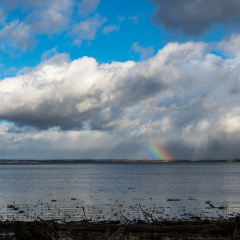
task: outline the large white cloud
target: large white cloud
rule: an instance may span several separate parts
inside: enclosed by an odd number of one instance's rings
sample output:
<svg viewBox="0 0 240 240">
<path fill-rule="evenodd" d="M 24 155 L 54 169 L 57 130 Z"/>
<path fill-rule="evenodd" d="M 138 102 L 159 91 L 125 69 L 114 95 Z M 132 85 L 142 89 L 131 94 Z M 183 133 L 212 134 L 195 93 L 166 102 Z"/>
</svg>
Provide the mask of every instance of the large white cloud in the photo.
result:
<svg viewBox="0 0 240 240">
<path fill-rule="evenodd" d="M 232 58 L 223 58 L 212 53 L 211 44 L 200 42 L 187 42 L 182 44 L 176 43 L 169 43 L 153 57 L 141 62 L 114 62 L 107 64 L 99 64 L 94 58 L 86 57 L 70 61 L 67 55 L 63 54 L 56 55 L 50 59 L 43 62 L 25 74 L 0 80 L 0 119 L 13 123 L 12 128 L 3 128 L 0 142 L 6 141 L 6 136 L 17 137 L 18 141 L 25 141 L 26 136 L 34 142 L 46 142 L 45 133 L 62 135 L 71 143 L 75 141 L 80 144 L 87 139 L 93 139 L 92 152 L 94 148 L 98 152 L 101 147 L 108 145 L 112 156 L 119 158 L 129 156 L 137 158 L 143 156 L 139 146 L 145 142 L 155 143 L 168 148 L 179 158 L 225 158 L 234 157 L 238 150 L 240 126 L 239 96 L 240 82 L 240 55 L 236 53 Z M 109 145 L 109 141 L 104 138 L 110 134 L 115 146 Z M 95 135 L 99 133 L 99 144 L 93 140 Z M 227 46 L 228 37 L 220 45 Z M 61 138 L 56 137 L 60 141 L 55 145 L 60 147 Z M 75 148 L 77 154 L 77 148 L 76 144 L 70 144 Z M 35 136 L 39 136 L 38 141 L 35 140 Z M 91 156 L 91 151 L 86 150 Z M 54 137 L 48 141 L 54 141 Z M 52 144 L 48 144 L 51 149 Z"/>
</svg>

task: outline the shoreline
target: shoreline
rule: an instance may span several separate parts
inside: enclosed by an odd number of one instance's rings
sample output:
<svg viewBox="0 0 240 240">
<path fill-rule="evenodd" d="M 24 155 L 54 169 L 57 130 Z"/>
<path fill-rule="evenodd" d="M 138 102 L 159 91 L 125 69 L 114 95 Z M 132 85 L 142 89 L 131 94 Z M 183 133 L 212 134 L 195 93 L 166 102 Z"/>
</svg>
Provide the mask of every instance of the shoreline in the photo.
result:
<svg viewBox="0 0 240 240">
<path fill-rule="evenodd" d="M 25 160 L 5 159 L 0 159 L 0 165 L 45 165 L 66 164 L 101 164 L 112 163 L 110 164 L 118 163 L 122 163 L 126 164 L 126 163 L 130 164 L 149 163 L 157 164 L 168 163 L 233 163 L 240 162 L 240 160 L 239 159 L 227 160 L 139 160 L 119 159 L 66 159 L 58 160 L 60 159 L 42 160 L 32 160 L 34 159 L 29 160 Z"/>
<path fill-rule="evenodd" d="M 120 223 L 120 221 L 108 221 L 92 222 L 87 219 L 80 221 L 75 221 L 64 223 L 59 223 L 54 220 L 44 220 L 38 217 L 36 220 L 30 222 L 20 221 L 4 221 L 0 222 L 0 239 L 16 240 L 25 239 L 31 240 L 36 239 L 48 239 L 57 240 L 64 239 L 73 240 L 77 239 L 82 240 L 86 239 L 97 240 L 107 240 L 124 239 L 128 240 L 153 239 L 160 239 L 165 240 L 176 239 L 176 240 L 185 239 L 239 239 L 240 235 L 239 227 L 240 225 L 240 218 L 239 216 L 226 220 L 213 220 L 205 219 L 166 221 L 156 221 L 149 216 L 145 220 L 141 220 L 134 222 L 127 219 L 125 223 Z"/>
</svg>

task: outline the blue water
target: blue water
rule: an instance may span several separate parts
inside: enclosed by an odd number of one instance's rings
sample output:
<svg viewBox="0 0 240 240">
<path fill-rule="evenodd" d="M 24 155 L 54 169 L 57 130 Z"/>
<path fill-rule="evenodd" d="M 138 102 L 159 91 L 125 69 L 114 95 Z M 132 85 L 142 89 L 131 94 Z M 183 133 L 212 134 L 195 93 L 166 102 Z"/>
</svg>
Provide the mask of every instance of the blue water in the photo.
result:
<svg viewBox="0 0 240 240">
<path fill-rule="evenodd" d="M 141 208 L 152 214 L 156 219 L 188 219 L 192 217 L 211 218 L 231 218 L 240 212 L 240 163 L 210 162 L 206 163 L 200 162 L 196 163 L 191 163 L 109 163 L 50 165 L 0 165 L 0 219 L 34 220 L 38 216 L 45 219 L 61 219 L 65 221 L 80 220 L 86 217 L 95 220 L 114 220 L 127 218 L 132 219 L 144 218 Z M 209 207 L 208 200 L 215 208 Z"/>
</svg>

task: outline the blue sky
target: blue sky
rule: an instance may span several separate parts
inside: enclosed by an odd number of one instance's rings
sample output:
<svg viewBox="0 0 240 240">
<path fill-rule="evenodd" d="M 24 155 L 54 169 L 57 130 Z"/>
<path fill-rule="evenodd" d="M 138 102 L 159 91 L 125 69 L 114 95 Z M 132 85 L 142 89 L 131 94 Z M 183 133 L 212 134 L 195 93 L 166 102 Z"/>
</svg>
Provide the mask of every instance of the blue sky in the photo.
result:
<svg viewBox="0 0 240 240">
<path fill-rule="evenodd" d="M 63 53 L 67 52 L 71 60 L 86 56 L 93 57 L 99 62 L 126 61 L 131 59 L 137 61 L 141 59 L 140 53 L 135 51 L 133 47 L 133 43 L 137 43 L 142 48 L 149 49 L 149 57 L 158 49 L 162 47 L 164 43 L 165 34 L 157 27 L 149 23 L 149 16 L 155 7 L 144 1 L 90 1 L 90 4 L 95 5 L 96 9 L 83 17 L 79 16 L 77 5 L 80 1 L 69 2 L 76 5 L 71 8 L 71 15 L 68 20 L 69 26 L 51 34 L 51 26 L 43 26 L 49 28 L 45 34 L 40 31 L 33 34 L 28 32 L 30 37 L 26 37 L 28 42 L 27 46 L 21 46 L 21 37 L 19 37 L 19 43 L 10 43 L 7 37 L 3 40 L 6 41 L 3 45 L 2 58 L 3 65 L 1 71 L 1 77 L 15 76 L 17 70 L 27 67 L 33 67 L 40 63 L 42 55 L 47 51 L 54 49 L 54 52 Z M 6 15 L 5 25 L 13 23 L 14 21 L 25 22 L 30 10 L 34 11 L 33 7 L 28 3 L 25 11 L 22 10 L 24 5 L 21 1 L 15 1 L 19 3 Z M 79 22 L 83 22 L 88 20 L 92 21 L 95 19 L 99 24 L 95 27 L 93 36 L 87 36 L 87 32 L 82 38 L 80 43 L 76 43 L 76 39 L 81 37 L 76 36 L 72 33 L 74 25 Z M 47 7 L 43 8 L 45 12 Z M 13 67 L 16 68 L 15 72 Z M 69 9 L 63 9 L 66 11 Z"/>
<path fill-rule="evenodd" d="M 143 159 L 149 158 L 144 146 L 152 146 L 167 152 L 175 159 L 224 159 L 239 157 L 240 108 L 238 104 L 240 88 L 240 36 L 239 32 L 240 4 L 238 0 L 170 0 L 113 1 L 105 0 L 38 0 L 34 1 L 24 0 L 3 0 L 0 4 L 0 94 L 1 101 L 0 114 L 0 158 L 42 159 L 63 158 L 120 158 Z"/>
</svg>

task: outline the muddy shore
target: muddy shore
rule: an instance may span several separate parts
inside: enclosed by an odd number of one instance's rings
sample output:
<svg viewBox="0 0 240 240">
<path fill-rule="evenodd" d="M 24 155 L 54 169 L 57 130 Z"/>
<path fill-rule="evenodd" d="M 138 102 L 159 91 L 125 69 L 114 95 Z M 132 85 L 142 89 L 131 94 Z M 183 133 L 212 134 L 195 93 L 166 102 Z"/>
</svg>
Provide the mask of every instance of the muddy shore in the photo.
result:
<svg viewBox="0 0 240 240">
<path fill-rule="evenodd" d="M 44 220 L 39 218 L 32 222 L 16 221 L 4 221 L 0 222 L 0 239 L 9 240 L 35 240 L 39 239 L 50 240 L 73 240 L 77 239 L 84 240 L 122 240 L 143 240 L 151 239 L 155 240 L 160 239 L 166 240 L 175 239 L 240 239 L 240 217 L 236 216 L 235 218 L 224 220 L 206 220 L 198 219 L 186 221 L 181 220 L 175 221 L 153 221 L 139 221 L 131 221 L 127 219 L 125 223 L 121 223 L 118 221 L 109 221 L 93 222 L 86 220 L 75 222 L 61 223 L 51 220 Z"/>
</svg>

